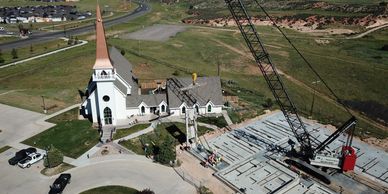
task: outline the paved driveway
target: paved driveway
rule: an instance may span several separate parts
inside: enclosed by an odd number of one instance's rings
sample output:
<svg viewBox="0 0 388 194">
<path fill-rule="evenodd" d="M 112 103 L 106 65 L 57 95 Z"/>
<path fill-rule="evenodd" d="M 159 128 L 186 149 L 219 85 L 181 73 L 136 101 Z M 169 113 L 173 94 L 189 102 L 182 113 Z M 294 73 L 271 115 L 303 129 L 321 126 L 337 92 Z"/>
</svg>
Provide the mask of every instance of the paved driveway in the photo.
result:
<svg viewBox="0 0 388 194">
<path fill-rule="evenodd" d="M 66 193 L 78 193 L 96 187 L 108 185 L 119 185 L 131 187 L 140 190 L 147 188 L 149 188 L 159 194 L 171 194 L 175 193 L 194 194 L 196 193 L 195 188 L 191 185 L 184 181 L 176 174 L 172 168 L 167 167 L 154 163 L 149 160 L 139 160 L 135 158 L 143 156 L 130 155 L 126 155 L 127 158 L 120 159 L 116 159 L 113 161 L 107 161 L 69 170 L 74 178 L 71 183 L 66 189 Z"/>
<path fill-rule="evenodd" d="M 195 188 L 183 180 L 174 172 L 172 168 L 167 167 L 154 163 L 143 156 L 131 155 L 126 155 L 115 155 L 96 158 L 92 159 L 87 163 L 80 167 L 74 168 L 68 171 L 72 174 L 72 181 L 65 189 L 64 194 L 76 194 L 89 189 L 101 186 L 112 185 L 119 185 L 131 187 L 140 190 L 149 188 L 159 194 L 170 194 L 174 193 L 195 194 L 196 192 Z M 22 194 L 26 193 L 33 194 L 37 194 L 48 193 L 49 189 L 49 185 L 53 182 L 58 175 L 51 177 L 45 177 L 39 173 L 42 168 L 41 163 L 35 164 L 30 169 L 22 169 L 16 166 L 10 166 L 7 162 L 8 154 L 15 151 L 13 148 L 0 155 L 0 190 L 2 194 Z"/>
<path fill-rule="evenodd" d="M 15 142 L 21 141 L 46 129 L 54 125 L 52 124 L 41 121 L 40 123 L 38 120 L 43 119 L 46 115 L 26 110 L 5 105 L 0 104 L 0 128 L 2 131 L 0 134 L 0 147 L 11 144 Z"/>
</svg>

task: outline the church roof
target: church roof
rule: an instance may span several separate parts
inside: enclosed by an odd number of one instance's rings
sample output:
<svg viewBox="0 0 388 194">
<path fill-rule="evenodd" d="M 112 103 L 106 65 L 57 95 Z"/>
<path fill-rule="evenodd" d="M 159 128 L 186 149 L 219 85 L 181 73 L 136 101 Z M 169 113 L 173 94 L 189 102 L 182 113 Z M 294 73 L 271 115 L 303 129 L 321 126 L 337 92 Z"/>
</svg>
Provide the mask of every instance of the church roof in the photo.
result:
<svg viewBox="0 0 388 194">
<path fill-rule="evenodd" d="M 154 107 L 159 105 L 162 101 L 165 101 L 166 103 L 166 94 L 153 94 L 151 95 L 135 95 L 127 96 L 126 101 L 127 107 L 137 107 L 143 102 L 148 106 L 150 107 Z"/>
<path fill-rule="evenodd" d="M 200 106 L 205 106 L 210 100 L 215 106 L 223 105 L 223 101 L 220 77 L 201 77 L 197 78 L 196 82 L 200 84 L 200 86 L 189 90 L 189 93 L 193 95 L 197 102 Z M 168 104 L 170 108 L 176 108 L 180 106 L 183 102 L 180 99 L 172 90 L 168 89 L 167 90 L 167 96 Z M 189 86 L 189 85 L 193 83 L 191 78 L 177 78 L 180 83 L 185 87 Z"/>
<path fill-rule="evenodd" d="M 109 68 L 113 68 L 113 67 L 110 60 L 105 37 L 105 33 L 100 9 L 99 5 L 97 5 L 96 12 L 96 60 L 93 69 Z"/>
<path fill-rule="evenodd" d="M 116 73 L 120 75 L 119 76 L 131 86 L 131 94 L 137 94 L 138 92 L 138 85 L 135 81 L 136 78 L 134 76 L 132 72 L 132 65 L 115 47 L 111 47 L 109 52 L 111 60 L 116 69 Z"/>
</svg>

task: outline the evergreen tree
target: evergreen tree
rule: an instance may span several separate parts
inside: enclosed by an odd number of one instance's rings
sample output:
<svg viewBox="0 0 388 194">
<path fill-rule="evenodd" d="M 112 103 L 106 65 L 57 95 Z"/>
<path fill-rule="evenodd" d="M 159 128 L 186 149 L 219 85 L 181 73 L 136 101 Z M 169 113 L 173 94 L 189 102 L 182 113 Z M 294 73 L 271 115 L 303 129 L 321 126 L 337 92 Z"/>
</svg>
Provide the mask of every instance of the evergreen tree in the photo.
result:
<svg viewBox="0 0 388 194">
<path fill-rule="evenodd" d="M 163 142 L 159 147 L 158 153 L 157 154 L 155 158 L 156 161 L 161 163 L 162 164 L 169 164 L 170 161 L 174 161 L 176 158 L 175 147 L 175 143 L 173 138 L 169 136 L 166 136 Z"/>
<path fill-rule="evenodd" d="M 12 57 L 13 59 L 17 59 L 18 57 L 17 51 L 14 47 L 11 52 Z"/>
</svg>

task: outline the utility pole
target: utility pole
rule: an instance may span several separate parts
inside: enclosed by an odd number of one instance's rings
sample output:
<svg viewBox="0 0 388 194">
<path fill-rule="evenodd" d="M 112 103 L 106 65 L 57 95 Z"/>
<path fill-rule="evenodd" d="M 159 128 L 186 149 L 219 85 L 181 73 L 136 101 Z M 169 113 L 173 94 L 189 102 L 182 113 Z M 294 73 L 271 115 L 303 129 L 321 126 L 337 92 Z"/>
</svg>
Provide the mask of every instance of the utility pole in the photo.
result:
<svg viewBox="0 0 388 194">
<path fill-rule="evenodd" d="M 312 119 L 313 108 L 315 100 L 316 88 L 316 84 L 320 83 L 321 82 L 317 80 L 317 81 L 312 82 L 313 86 L 313 96 L 310 112 L 310 116 Z"/>
<path fill-rule="evenodd" d="M 40 96 L 42 97 L 43 109 L 44 113 L 46 114 L 47 113 L 46 104 L 45 106 L 44 96 Z"/>
</svg>

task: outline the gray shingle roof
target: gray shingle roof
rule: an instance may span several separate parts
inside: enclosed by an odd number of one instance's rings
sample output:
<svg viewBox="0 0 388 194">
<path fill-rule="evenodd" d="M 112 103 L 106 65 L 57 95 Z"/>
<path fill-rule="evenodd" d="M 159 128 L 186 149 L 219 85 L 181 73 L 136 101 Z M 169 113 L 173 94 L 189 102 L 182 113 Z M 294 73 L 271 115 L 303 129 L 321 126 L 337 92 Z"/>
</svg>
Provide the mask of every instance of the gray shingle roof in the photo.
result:
<svg viewBox="0 0 388 194">
<path fill-rule="evenodd" d="M 196 81 L 200 86 L 189 90 L 189 93 L 193 95 L 197 102 L 200 106 L 204 106 L 210 101 L 215 105 L 223 105 L 223 100 L 221 90 L 222 92 L 220 77 L 199 77 Z M 168 104 L 170 108 L 175 108 L 179 107 L 182 103 L 182 102 L 178 96 L 173 92 L 169 89 L 166 90 L 168 90 L 167 94 L 168 98 Z M 193 83 L 191 78 L 177 78 L 180 83 L 185 87 L 189 86 L 189 85 Z"/>
<path fill-rule="evenodd" d="M 118 51 L 115 47 L 111 47 L 109 53 L 112 64 L 116 69 L 116 73 L 121 77 L 132 87 L 131 90 L 131 94 L 136 94 L 138 90 L 138 84 L 135 82 L 134 77 L 132 73 L 132 65 L 125 57 L 121 55 L 120 51 Z"/>
<path fill-rule="evenodd" d="M 120 80 L 116 79 L 114 82 L 114 85 L 125 95 L 127 95 L 127 88 Z"/>
<path fill-rule="evenodd" d="M 126 101 L 127 108 L 128 107 L 137 107 L 143 102 L 148 106 L 153 107 L 157 106 L 163 101 L 167 102 L 166 101 L 166 94 L 155 94 L 153 95 L 135 95 L 127 96 Z"/>
</svg>

